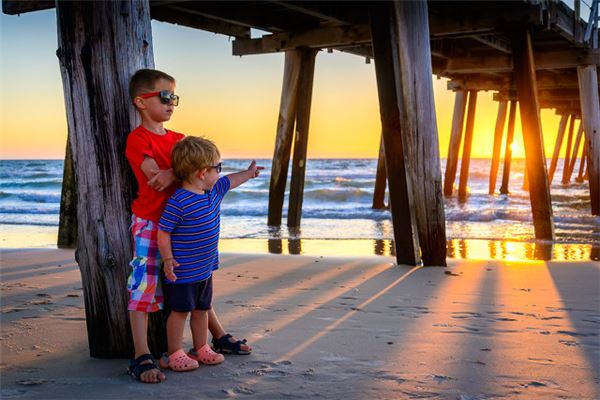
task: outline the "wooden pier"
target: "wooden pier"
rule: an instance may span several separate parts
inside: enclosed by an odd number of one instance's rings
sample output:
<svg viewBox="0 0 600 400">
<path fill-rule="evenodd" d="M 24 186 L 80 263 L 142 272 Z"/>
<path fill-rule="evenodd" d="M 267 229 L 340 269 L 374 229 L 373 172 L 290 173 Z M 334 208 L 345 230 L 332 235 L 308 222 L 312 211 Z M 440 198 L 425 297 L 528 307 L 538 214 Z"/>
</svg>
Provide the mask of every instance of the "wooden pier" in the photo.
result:
<svg viewBox="0 0 600 400">
<path fill-rule="evenodd" d="M 58 56 L 64 88 L 72 161 L 77 225 L 77 257 L 83 276 L 91 355 L 99 357 L 129 356 L 130 348 L 125 309 L 126 266 L 130 258 L 127 218 L 133 186 L 124 155 L 125 136 L 138 122 L 126 92 L 128 79 L 137 68 L 153 68 L 151 19 L 233 36 L 233 56 L 285 52 L 285 66 L 270 185 L 268 224 L 280 226 L 290 157 L 293 163 L 287 226 L 300 226 L 314 70 L 319 50 L 332 49 L 374 60 L 380 106 L 382 144 L 378 177 L 376 206 L 381 207 L 385 175 L 389 190 L 397 263 L 446 266 L 444 195 L 452 195 L 460 146 L 463 142 L 459 198 L 467 201 L 468 167 L 478 91 L 496 91 L 499 103 L 489 193 L 494 193 L 507 108 L 509 108 L 508 135 L 513 131 L 517 102 L 523 126 L 528 180 L 536 238 L 554 238 L 549 180 L 554 173 L 555 163 L 547 171 L 539 112 L 540 108 L 555 108 L 558 114 L 581 120 L 584 146 L 593 215 L 600 215 L 600 110 L 598 94 L 598 26 L 595 17 L 589 23 L 580 18 L 581 1 L 575 0 L 575 11 L 560 2 L 540 0 L 504 2 L 474 1 L 470 2 L 268 1 L 19 1 L 3 0 L 3 13 L 16 14 L 56 7 L 58 26 Z M 445 178 L 442 182 L 433 96 L 432 74 L 449 78 L 449 88 L 457 92 Z M 268 32 L 260 38 L 250 38 L 251 27 Z M 154 350 L 160 350 L 161 337 L 154 329 Z M 510 160 L 505 159 L 503 179 L 508 179 Z M 567 120 L 563 116 L 558 136 L 562 139 Z M 591 15 L 598 14 L 598 0 L 593 0 Z M 578 178 L 584 179 L 582 161 Z M 575 161 L 569 163 L 569 172 L 575 167 Z"/>
</svg>

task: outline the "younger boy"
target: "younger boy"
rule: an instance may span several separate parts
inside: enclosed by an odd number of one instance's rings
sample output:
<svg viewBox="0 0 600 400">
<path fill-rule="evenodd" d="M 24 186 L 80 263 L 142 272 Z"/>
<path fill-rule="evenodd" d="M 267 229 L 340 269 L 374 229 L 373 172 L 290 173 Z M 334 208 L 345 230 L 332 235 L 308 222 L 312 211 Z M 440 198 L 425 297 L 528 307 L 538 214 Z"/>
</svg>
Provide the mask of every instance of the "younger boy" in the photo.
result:
<svg viewBox="0 0 600 400">
<path fill-rule="evenodd" d="M 227 191 L 236 187 L 249 180 L 258 176 L 262 167 L 257 167 L 254 160 L 246 170 L 219 178 L 221 167 L 219 151 L 214 143 L 206 139 L 195 137 L 186 137 L 175 145 L 172 152 L 172 162 L 174 174 L 182 183 L 168 201 L 160 220 L 157 238 L 160 252 L 163 258 L 165 275 L 164 288 L 166 300 L 171 310 L 167 323 L 168 354 L 161 359 L 161 367 L 179 371 L 186 371 L 198 368 L 198 362 L 205 364 L 218 364 L 224 360 L 222 355 L 214 352 L 207 343 L 208 325 L 208 314 L 211 309 L 212 299 L 212 271 L 218 268 L 219 261 L 218 248 L 220 225 L 220 204 Z M 182 339 L 185 322 L 191 312 L 190 325 L 194 348 L 187 354 L 182 350 Z"/>
</svg>

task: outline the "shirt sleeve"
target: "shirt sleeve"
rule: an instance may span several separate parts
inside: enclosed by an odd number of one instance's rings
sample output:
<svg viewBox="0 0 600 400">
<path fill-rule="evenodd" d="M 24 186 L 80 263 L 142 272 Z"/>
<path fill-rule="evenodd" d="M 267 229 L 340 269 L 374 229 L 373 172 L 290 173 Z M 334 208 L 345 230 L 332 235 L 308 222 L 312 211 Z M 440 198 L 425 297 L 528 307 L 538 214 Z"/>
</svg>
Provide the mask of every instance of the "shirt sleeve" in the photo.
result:
<svg viewBox="0 0 600 400">
<path fill-rule="evenodd" d="M 150 141 L 140 133 L 134 132 L 129 135 L 127 139 L 126 148 L 126 156 L 128 160 L 132 167 L 139 167 L 142 163 L 146 157 L 154 158 L 152 147 Z"/>
<path fill-rule="evenodd" d="M 226 176 L 222 176 L 216 183 L 214 187 L 215 192 L 218 196 L 223 197 L 224 197 L 227 192 L 229 191 L 230 187 L 230 181 L 228 177 Z"/>
<path fill-rule="evenodd" d="M 166 232 L 171 232 L 179 225 L 182 220 L 183 216 L 183 212 L 181 207 L 178 201 L 171 197 L 168 201 L 162 214 L 159 223 L 159 229 Z"/>
</svg>

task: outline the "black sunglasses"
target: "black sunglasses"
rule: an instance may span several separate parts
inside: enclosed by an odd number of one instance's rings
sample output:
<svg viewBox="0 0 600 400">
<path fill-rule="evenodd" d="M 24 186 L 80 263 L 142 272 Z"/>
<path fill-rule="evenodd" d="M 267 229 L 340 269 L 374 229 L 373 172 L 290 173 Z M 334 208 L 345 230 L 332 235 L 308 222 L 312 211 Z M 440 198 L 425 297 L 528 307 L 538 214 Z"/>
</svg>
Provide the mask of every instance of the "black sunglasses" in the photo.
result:
<svg viewBox="0 0 600 400">
<path fill-rule="evenodd" d="M 179 96 L 167 90 L 161 90 L 163 91 L 158 91 L 142 94 L 137 97 L 146 98 L 150 98 L 156 96 L 158 96 L 162 104 L 172 104 L 173 106 L 177 106 L 179 101 Z"/>
<path fill-rule="evenodd" d="M 222 169 L 222 164 L 220 161 L 218 164 L 214 166 L 210 166 L 209 168 L 213 168 L 216 169 L 217 173 L 221 173 Z"/>
</svg>

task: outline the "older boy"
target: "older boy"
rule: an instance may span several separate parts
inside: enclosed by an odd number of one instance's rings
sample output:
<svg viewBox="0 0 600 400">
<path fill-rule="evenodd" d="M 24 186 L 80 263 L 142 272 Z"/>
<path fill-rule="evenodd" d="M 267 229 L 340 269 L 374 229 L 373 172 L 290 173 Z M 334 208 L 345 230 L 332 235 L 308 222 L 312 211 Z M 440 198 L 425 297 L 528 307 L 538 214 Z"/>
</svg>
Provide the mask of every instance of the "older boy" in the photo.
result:
<svg viewBox="0 0 600 400">
<path fill-rule="evenodd" d="M 253 160 L 247 170 L 219 178 L 221 169 L 220 154 L 215 144 L 205 138 L 187 137 L 175 145 L 172 154 L 173 172 L 182 182 L 181 188 L 177 189 L 168 201 L 159 223 L 158 245 L 164 261 L 165 282 L 164 287 L 166 300 L 171 310 L 167 323 L 168 354 L 161 359 L 161 367 L 179 371 L 186 371 L 198 368 L 198 362 L 205 364 L 218 364 L 224 360 L 223 356 L 214 352 L 207 343 L 208 323 L 208 313 L 212 308 L 212 271 L 219 267 L 218 245 L 220 225 L 220 204 L 226 192 L 259 175 L 259 168 Z M 193 341 L 193 348 L 187 355 L 182 348 L 182 340 L 185 321 L 191 312 L 190 324 Z"/>
<path fill-rule="evenodd" d="M 170 119 L 179 99 L 174 93 L 176 79 L 165 73 L 157 70 L 143 69 L 136 72 L 131 79 L 129 89 L 131 99 L 143 122 L 129 134 L 126 147 L 126 155 L 136 178 L 138 189 L 137 197 L 132 204 L 132 222 L 131 229 L 134 240 L 134 257 L 130 264 L 133 268 L 128 280 L 128 289 L 130 296 L 128 307 L 135 352 L 134 360 L 130 361 L 128 372 L 139 381 L 147 383 L 157 383 L 164 380 L 165 376 L 157 367 L 150 353 L 147 338 L 148 313 L 163 309 L 163 298 L 160 279 L 161 258 L 156 241 L 159 218 L 168 199 L 179 185 L 171 167 L 171 151 L 176 142 L 182 139 L 184 135 L 164 128 L 162 124 Z M 247 354 L 252 350 L 242 341 L 237 341 L 225 332 L 213 310 L 209 314 L 209 327 L 213 336 L 213 342 L 221 342 L 227 339 L 227 346 L 239 349 L 239 354 Z"/>
</svg>

